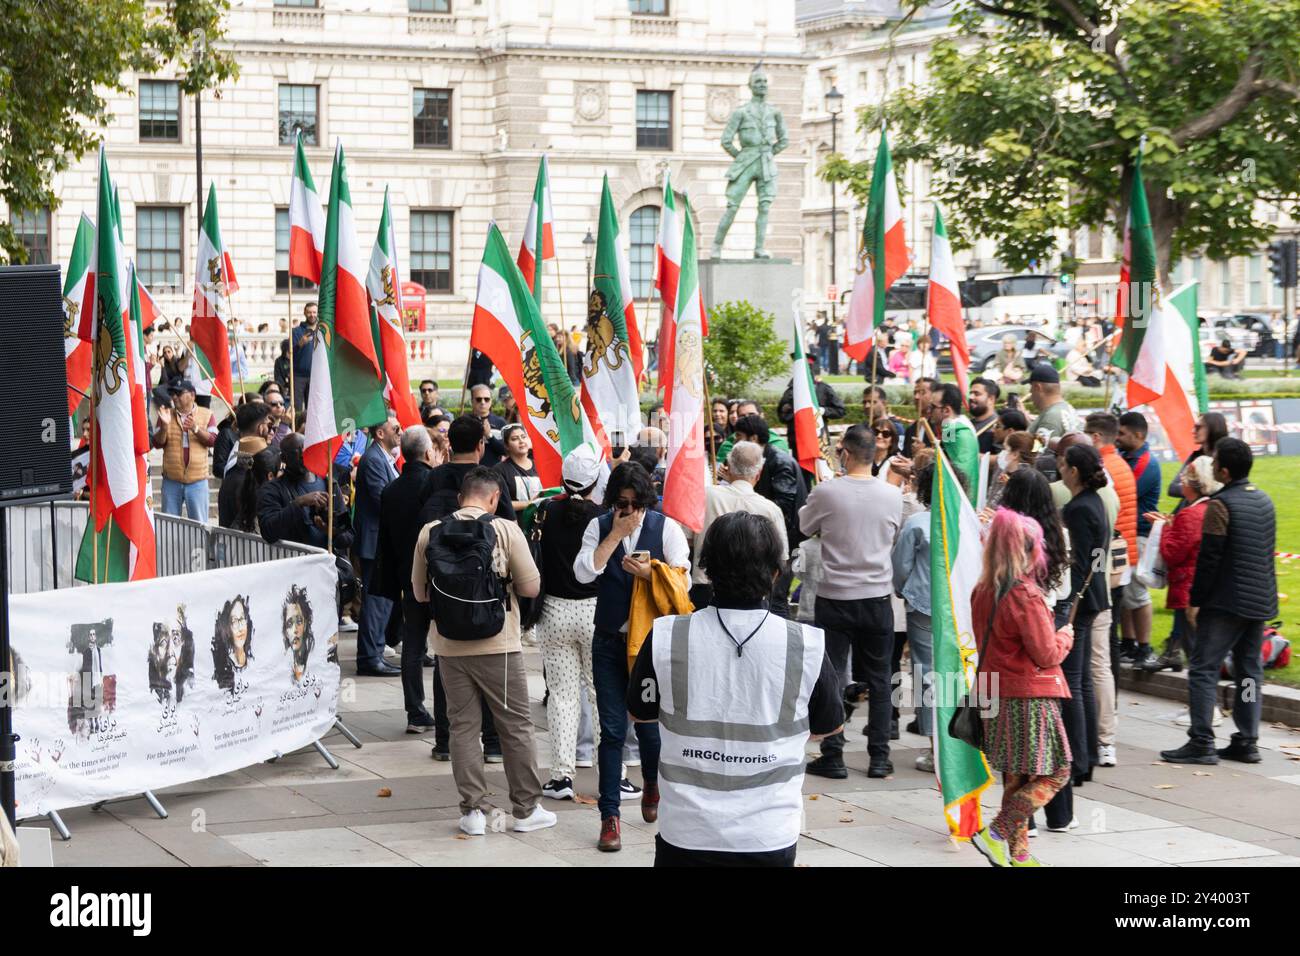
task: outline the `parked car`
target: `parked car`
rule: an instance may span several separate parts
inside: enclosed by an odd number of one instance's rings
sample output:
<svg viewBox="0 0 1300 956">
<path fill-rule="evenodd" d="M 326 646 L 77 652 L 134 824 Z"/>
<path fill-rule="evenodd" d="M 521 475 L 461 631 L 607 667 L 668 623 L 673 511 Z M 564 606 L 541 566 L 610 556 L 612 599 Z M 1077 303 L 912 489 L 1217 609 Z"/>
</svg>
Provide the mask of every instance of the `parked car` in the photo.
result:
<svg viewBox="0 0 1300 956">
<path fill-rule="evenodd" d="M 1023 349 L 1026 335 L 1031 332 L 1035 334 L 1040 348 L 1052 356 L 1055 364 L 1059 365 L 1064 359 L 1069 350 L 1064 342 L 1048 339 L 1041 329 L 1034 329 L 1021 326 L 984 326 L 966 329 L 966 336 L 971 355 L 970 367 L 973 374 L 981 374 L 992 369 L 997 353 L 1002 349 L 1002 338 L 1009 333 L 1016 337 L 1018 346 Z M 941 372 L 952 372 L 951 354 L 946 339 L 941 346 L 938 359 L 938 367 Z"/>
<path fill-rule="evenodd" d="M 1199 316 L 1200 326 L 1199 342 L 1203 358 L 1214 348 L 1226 337 L 1234 349 L 1244 349 L 1248 355 L 1272 354 L 1273 338 L 1270 330 L 1267 338 L 1268 354 L 1258 351 L 1261 345 L 1261 336 L 1258 330 L 1236 322 L 1241 316 Z"/>
</svg>

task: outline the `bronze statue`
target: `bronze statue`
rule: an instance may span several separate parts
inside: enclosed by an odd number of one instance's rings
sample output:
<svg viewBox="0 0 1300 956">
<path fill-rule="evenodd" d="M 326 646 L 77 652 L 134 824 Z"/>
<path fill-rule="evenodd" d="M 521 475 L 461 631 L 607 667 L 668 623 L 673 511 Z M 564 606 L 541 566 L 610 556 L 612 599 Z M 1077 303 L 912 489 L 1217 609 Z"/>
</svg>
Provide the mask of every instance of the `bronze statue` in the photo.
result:
<svg viewBox="0 0 1300 956">
<path fill-rule="evenodd" d="M 729 118 L 721 138 L 722 146 L 734 159 L 727 172 L 728 184 L 726 191 L 727 207 L 717 228 L 712 247 L 712 258 L 721 258 L 722 245 L 740 205 L 753 182 L 757 194 L 758 210 L 756 221 L 754 258 L 771 258 L 764 248 L 768 213 L 777 190 L 777 168 L 773 157 L 788 146 L 788 138 L 782 112 L 766 103 L 768 78 L 760 63 L 751 73 L 748 84 L 753 97 L 750 102 L 736 109 Z M 740 146 L 734 143 L 738 134 Z"/>
</svg>

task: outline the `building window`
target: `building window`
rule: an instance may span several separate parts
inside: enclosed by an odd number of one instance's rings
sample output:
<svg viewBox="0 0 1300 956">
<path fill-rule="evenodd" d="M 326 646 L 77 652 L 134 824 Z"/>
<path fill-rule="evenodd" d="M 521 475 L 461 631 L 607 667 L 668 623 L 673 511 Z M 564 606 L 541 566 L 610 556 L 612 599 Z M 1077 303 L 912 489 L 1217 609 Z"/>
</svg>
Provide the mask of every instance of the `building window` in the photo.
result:
<svg viewBox="0 0 1300 956">
<path fill-rule="evenodd" d="M 278 94 L 279 116 L 279 145 L 294 145 L 295 133 L 301 129 L 304 145 L 319 146 L 318 116 L 319 98 L 319 87 L 315 85 L 280 84 Z"/>
<path fill-rule="evenodd" d="M 1224 260 L 1218 263 L 1219 283 L 1219 306 L 1228 308 L 1231 304 L 1232 290 L 1231 265 L 1229 260 Z"/>
<path fill-rule="evenodd" d="M 656 206 L 649 205 L 638 208 L 631 214 L 629 230 L 631 246 L 629 259 L 631 285 L 634 298 L 647 298 L 650 294 L 654 272 L 654 256 L 660 221 L 660 209 Z"/>
<path fill-rule="evenodd" d="M 32 211 L 11 211 L 10 224 L 26 251 L 26 263 L 34 265 L 51 263 L 50 216 L 48 208 Z"/>
<path fill-rule="evenodd" d="M 289 264 L 290 230 L 289 212 L 287 208 L 277 208 L 275 214 L 275 286 L 277 294 L 289 290 Z M 318 287 L 309 280 L 294 275 L 293 280 L 293 291 L 315 291 Z"/>
<path fill-rule="evenodd" d="M 1258 306 L 1264 304 L 1263 275 L 1263 255 L 1255 255 L 1250 257 L 1249 264 L 1249 280 L 1247 305 Z"/>
<path fill-rule="evenodd" d="M 452 293 L 452 225 L 453 213 L 446 211 L 413 211 L 411 215 L 410 264 L 410 280 L 424 286 L 427 292 Z"/>
<path fill-rule="evenodd" d="M 180 142 L 180 100 L 179 83 L 172 81 L 141 80 L 139 94 L 139 138 L 141 142 Z"/>
<path fill-rule="evenodd" d="M 637 148 L 648 149 L 671 149 L 672 141 L 672 94 L 667 92 L 638 91 L 636 95 L 636 132 Z"/>
<path fill-rule="evenodd" d="M 630 12 L 634 14 L 651 15 L 667 15 L 668 11 L 667 0 L 629 0 Z"/>
<path fill-rule="evenodd" d="M 274 7 L 293 7 L 314 8 L 318 6 L 318 0 L 274 0 Z"/>
<path fill-rule="evenodd" d="M 140 279 L 147 288 L 183 287 L 183 245 L 182 241 L 184 210 L 180 207 L 153 207 L 141 206 L 136 208 L 136 261 Z"/>
<path fill-rule="evenodd" d="M 421 13 L 434 13 L 445 14 L 450 13 L 450 0 L 408 0 L 408 8 L 409 12 Z"/>
<path fill-rule="evenodd" d="M 414 94 L 413 110 L 414 114 L 414 145 L 418 148 L 434 148 L 451 149 L 450 122 L 451 90 L 415 89 Z"/>
</svg>

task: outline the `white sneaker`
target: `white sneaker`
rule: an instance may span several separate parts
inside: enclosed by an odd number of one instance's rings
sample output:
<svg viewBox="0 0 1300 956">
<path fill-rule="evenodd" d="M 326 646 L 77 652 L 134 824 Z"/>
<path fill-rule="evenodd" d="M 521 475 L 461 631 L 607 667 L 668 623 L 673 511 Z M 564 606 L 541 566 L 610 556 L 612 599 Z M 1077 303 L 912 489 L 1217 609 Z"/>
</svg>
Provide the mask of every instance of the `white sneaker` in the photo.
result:
<svg viewBox="0 0 1300 956">
<path fill-rule="evenodd" d="M 1107 767 L 1112 767 L 1117 766 L 1117 760 L 1116 747 L 1112 745 L 1100 745 L 1098 762 L 1100 766 Z"/>
<path fill-rule="evenodd" d="M 593 768 L 594 762 L 592 758 L 578 758 L 575 762 L 575 768 L 584 769 Z"/>
<path fill-rule="evenodd" d="M 459 826 L 460 830 L 469 836 L 483 836 L 486 832 L 486 818 L 482 811 L 477 808 L 461 816 Z"/>
<path fill-rule="evenodd" d="M 916 757 L 914 765 L 916 770 L 928 773 L 933 773 L 935 769 L 933 755 L 930 751 L 926 751 Z"/>
<path fill-rule="evenodd" d="M 513 828 L 514 832 L 528 832 L 555 826 L 557 822 L 556 814 L 544 808 L 538 803 L 528 817 L 515 820 Z"/>
<path fill-rule="evenodd" d="M 341 632 L 353 632 L 358 630 L 358 625 L 349 615 L 345 615 L 340 619 L 339 630 Z"/>
<path fill-rule="evenodd" d="M 1064 833 L 1075 829 L 1080 826 L 1079 822 L 1077 818 L 1072 818 L 1070 822 L 1065 827 L 1057 827 L 1047 826 L 1046 829 L 1051 832 Z"/>
</svg>

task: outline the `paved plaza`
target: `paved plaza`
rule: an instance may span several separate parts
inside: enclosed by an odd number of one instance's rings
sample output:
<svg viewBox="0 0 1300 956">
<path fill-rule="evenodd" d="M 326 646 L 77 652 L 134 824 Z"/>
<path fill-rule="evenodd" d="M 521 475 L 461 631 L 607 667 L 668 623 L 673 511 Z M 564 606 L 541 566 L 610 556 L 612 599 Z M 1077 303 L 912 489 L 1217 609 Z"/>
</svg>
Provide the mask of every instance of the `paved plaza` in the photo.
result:
<svg viewBox="0 0 1300 956">
<path fill-rule="evenodd" d="M 579 770 L 576 782 L 582 802 L 545 801 L 560 817 L 553 829 L 524 834 L 490 832 L 483 838 L 467 838 L 457 831 L 458 802 L 450 765 L 430 760 L 430 737 L 407 735 L 398 679 L 350 678 L 354 642 L 345 635 L 341 650 L 352 699 L 342 705 L 341 716 L 365 745 L 357 750 L 336 732 L 325 741 L 342 766 L 335 772 L 312 749 L 222 776 L 158 792 L 170 815 L 159 820 L 141 797 L 63 814 L 74 836 L 70 842 L 53 841 L 55 866 L 649 866 L 653 859 L 654 826 L 641 822 L 638 803 L 627 803 L 621 853 L 597 852 L 596 770 Z M 1185 731 L 1175 723 L 1181 708 L 1169 700 L 1124 692 L 1120 693 L 1119 768 L 1096 770 L 1096 781 L 1075 792 L 1079 828 L 1070 834 L 1043 833 L 1031 845 L 1039 859 L 1054 866 L 1300 866 L 1300 731 L 1267 724 L 1261 731 L 1262 764 L 1197 767 L 1159 763 L 1158 750 L 1180 744 Z M 862 715 L 849 724 L 848 780 L 805 779 L 805 819 L 797 860 L 799 866 L 988 866 L 974 849 L 948 840 L 934 778 L 911 767 L 925 739 L 905 732 L 893 746 L 894 778 L 868 780 Z M 549 754 L 539 654 L 526 648 L 539 759 L 545 767 Z M 496 765 L 487 772 L 497 805 L 508 809 L 504 772 Z M 996 806 L 1001 793 L 996 786 L 985 794 L 985 807 Z"/>
</svg>

